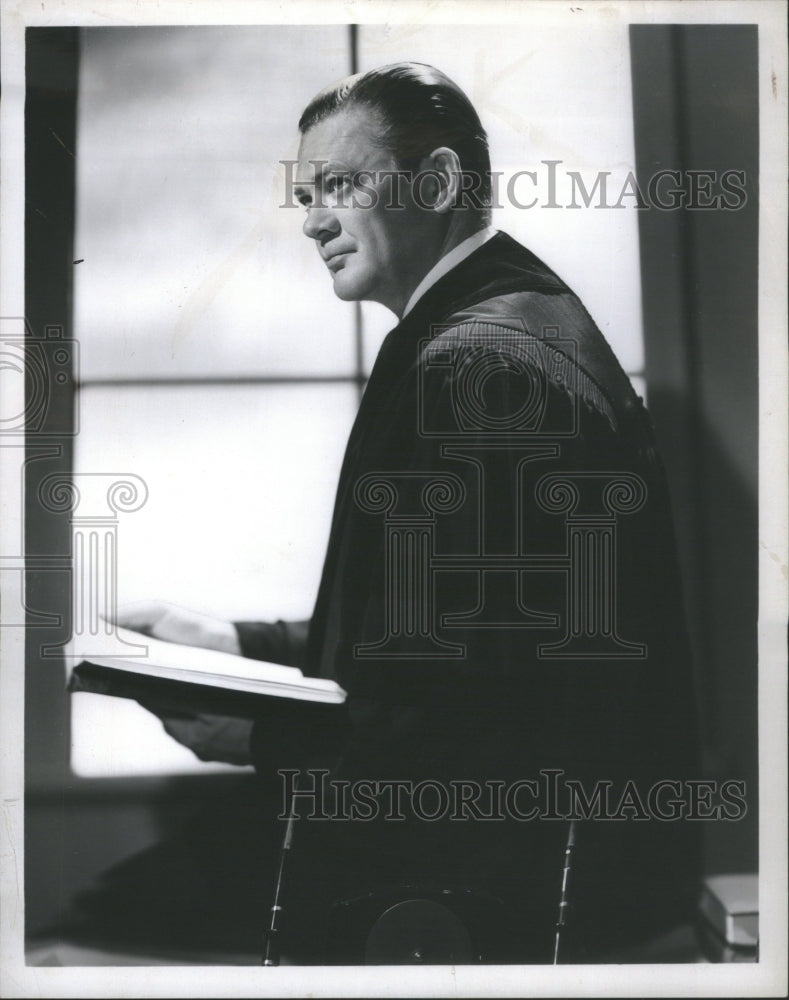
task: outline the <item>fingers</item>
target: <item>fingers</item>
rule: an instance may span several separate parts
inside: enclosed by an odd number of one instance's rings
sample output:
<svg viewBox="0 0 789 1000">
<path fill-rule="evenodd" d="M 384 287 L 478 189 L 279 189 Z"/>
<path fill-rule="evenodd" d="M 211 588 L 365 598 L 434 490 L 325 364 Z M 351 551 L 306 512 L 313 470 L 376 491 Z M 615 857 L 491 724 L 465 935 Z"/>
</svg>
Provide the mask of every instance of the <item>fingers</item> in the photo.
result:
<svg viewBox="0 0 789 1000">
<path fill-rule="evenodd" d="M 163 616 L 167 613 L 168 607 L 163 601 L 153 600 L 144 600 L 125 605 L 117 609 L 113 620 L 115 624 L 150 636 L 153 629 Z"/>
<path fill-rule="evenodd" d="M 160 718 L 165 732 L 177 741 L 194 752 L 198 759 L 206 761 L 211 759 L 205 741 L 205 727 L 196 716 L 179 716 L 170 715 Z"/>
<path fill-rule="evenodd" d="M 195 612 L 158 600 L 144 600 L 125 605 L 118 610 L 116 616 L 117 624 L 160 640 L 190 645 L 206 645 L 204 638 L 206 617 Z"/>
<path fill-rule="evenodd" d="M 202 761 L 217 761 L 239 765 L 249 764 L 251 760 L 250 751 L 250 740 L 252 721 L 206 714 L 196 714 L 190 717 L 169 715 L 161 719 L 165 731 L 173 738 L 188 748 Z"/>
<path fill-rule="evenodd" d="M 147 697 L 145 698 L 136 698 L 137 702 L 147 711 L 156 716 L 162 721 L 166 719 L 189 719 L 194 720 L 197 716 L 196 712 L 188 708 L 183 708 L 173 704 L 172 700 L 167 701 L 154 698 Z"/>
<path fill-rule="evenodd" d="M 186 609 L 159 600 L 147 600 L 126 605 L 119 609 L 115 619 L 117 624 L 160 640 L 188 645 L 214 649 L 240 655 L 241 649 L 236 631 L 231 622 Z"/>
</svg>

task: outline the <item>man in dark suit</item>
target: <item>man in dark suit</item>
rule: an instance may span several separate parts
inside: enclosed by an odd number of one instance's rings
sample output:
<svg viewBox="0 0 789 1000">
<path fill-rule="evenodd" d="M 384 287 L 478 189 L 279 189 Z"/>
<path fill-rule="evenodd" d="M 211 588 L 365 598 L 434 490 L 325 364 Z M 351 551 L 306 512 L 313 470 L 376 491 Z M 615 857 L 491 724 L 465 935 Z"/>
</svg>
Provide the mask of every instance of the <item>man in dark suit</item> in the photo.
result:
<svg viewBox="0 0 789 1000">
<path fill-rule="evenodd" d="M 291 946 L 304 962 L 326 960 L 318 941 L 333 903 L 374 892 L 390 902 L 404 885 L 417 892 L 497 900 L 499 942 L 471 949 L 494 961 L 550 961 L 569 821 L 578 844 L 572 898 L 579 957 L 594 959 L 682 921 L 692 903 L 698 858 L 689 824 L 668 817 L 654 788 L 696 777 L 695 701 L 666 487 L 644 407 L 586 310 L 566 285 L 528 250 L 489 227 L 490 171 L 486 134 L 469 100 L 444 74 L 421 64 L 396 64 L 349 79 L 317 96 L 303 113 L 295 195 L 306 211 L 304 233 L 314 240 L 340 299 L 380 301 L 399 318 L 377 357 L 346 449 L 317 604 L 310 623 L 221 623 L 161 607 L 136 608 L 121 623 L 167 638 L 300 666 L 307 673 L 337 680 L 349 694 L 343 709 L 276 703 L 255 724 L 205 718 L 165 720 L 167 729 L 205 759 L 253 760 L 261 773 L 299 772 L 302 804 L 308 804 L 318 764 L 351 792 L 374 785 L 375 817 L 300 824 L 294 866 Z M 454 798 L 442 815 L 413 794 L 417 787 Z M 403 818 L 392 819 L 391 794 L 404 788 Z M 497 787 L 507 802 L 497 813 L 491 797 Z"/>
</svg>

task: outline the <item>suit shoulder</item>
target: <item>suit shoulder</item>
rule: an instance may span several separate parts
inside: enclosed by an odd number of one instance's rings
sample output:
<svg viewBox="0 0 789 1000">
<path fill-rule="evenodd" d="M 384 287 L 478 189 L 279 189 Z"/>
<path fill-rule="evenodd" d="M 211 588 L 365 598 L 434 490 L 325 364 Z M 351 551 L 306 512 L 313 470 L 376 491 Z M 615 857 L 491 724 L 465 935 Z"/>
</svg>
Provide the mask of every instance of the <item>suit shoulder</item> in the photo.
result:
<svg viewBox="0 0 789 1000">
<path fill-rule="evenodd" d="M 541 384 L 543 392 L 558 393 L 602 417 L 614 432 L 618 429 L 617 406 L 604 372 L 594 372 L 584 362 L 591 351 L 599 355 L 609 348 L 591 318 L 575 295 L 566 289 L 557 291 L 531 290 L 496 296 L 457 311 L 440 323 L 432 326 L 422 354 L 423 365 L 443 364 L 447 373 L 468 373 L 470 366 L 491 372 L 496 368 L 513 376 L 527 375 Z"/>
</svg>

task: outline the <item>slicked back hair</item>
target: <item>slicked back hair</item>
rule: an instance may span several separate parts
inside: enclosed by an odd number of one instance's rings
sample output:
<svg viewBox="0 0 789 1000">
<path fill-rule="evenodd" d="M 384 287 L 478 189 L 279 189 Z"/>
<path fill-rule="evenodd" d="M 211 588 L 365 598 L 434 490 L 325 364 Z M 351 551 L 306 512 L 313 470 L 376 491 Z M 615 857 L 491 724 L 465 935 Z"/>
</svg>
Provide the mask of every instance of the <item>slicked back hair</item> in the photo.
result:
<svg viewBox="0 0 789 1000">
<path fill-rule="evenodd" d="M 376 115 L 381 124 L 381 144 L 395 156 L 400 169 L 416 171 L 422 158 L 442 145 L 452 149 L 458 154 L 468 196 L 463 199 L 463 204 L 478 211 L 487 219 L 491 197 L 490 161 L 487 135 L 473 106 L 463 91 L 443 73 L 430 65 L 412 62 L 402 62 L 384 66 L 346 79 L 316 95 L 303 112 L 299 122 L 300 133 L 304 134 L 316 125 L 339 111 L 359 106 L 368 109 Z"/>
</svg>

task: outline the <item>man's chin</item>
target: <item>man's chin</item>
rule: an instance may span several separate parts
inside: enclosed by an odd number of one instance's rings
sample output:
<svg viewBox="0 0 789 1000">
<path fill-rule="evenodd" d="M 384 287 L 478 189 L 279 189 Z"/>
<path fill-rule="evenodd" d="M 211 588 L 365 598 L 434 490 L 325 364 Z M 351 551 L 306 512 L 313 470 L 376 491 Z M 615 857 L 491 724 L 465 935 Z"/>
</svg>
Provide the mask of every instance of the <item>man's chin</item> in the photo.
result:
<svg viewBox="0 0 789 1000">
<path fill-rule="evenodd" d="M 361 283 L 344 276 L 342 270 L 333 275 L 333 289 L 336 296 L 343 301 L 360 301 L 366 297 L 365 293 L 367 290 Z"/>
</svg>

